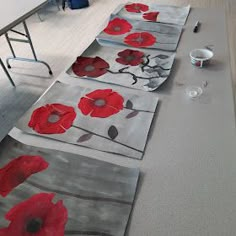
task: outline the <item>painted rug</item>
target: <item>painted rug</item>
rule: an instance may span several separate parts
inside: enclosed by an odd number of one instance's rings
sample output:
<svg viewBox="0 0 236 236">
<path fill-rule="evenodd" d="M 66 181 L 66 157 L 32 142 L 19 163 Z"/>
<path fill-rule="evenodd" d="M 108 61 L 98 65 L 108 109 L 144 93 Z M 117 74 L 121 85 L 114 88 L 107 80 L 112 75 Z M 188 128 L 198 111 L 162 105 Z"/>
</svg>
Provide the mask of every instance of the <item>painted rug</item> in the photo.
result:
<svg viewBox="0 0 236 236">
<path fill-rule="evenodd" d="M 92 80 L 110 84 L 114 84 L 147 91 L 152 91 L 157 89 L 160 85 L 166 81 L 171 71 L 175 56 L 175 54 L 161 51 L 140 49 L 132 49 L 124 47 L 114 48 L 100 46 L 95 40 L 90 46 L 82 55 L 78 57 L 71 67 L 68 69 L 67 73 L 79 80 L 82 79 Z"/>
<path fill-rule="evenodd" d="M 109 23 L 101 33 L 96 38 L 98 42 L 102 45 L 106 45 L 111 46 L 120 45 L 133 47 L 138 48 L 143 48 L 156 49 L 175 52 L 179 41 L 182 30 L 182 26 L 166 24 L 149 22 L 145 21 L 140 21 L 122 18 L 123 17 L 113 15 L 110 19 Z"/>
<path fill-rule="evenodd" d="M 184 25 L 189 14 L 190 10 L 190 5 L 186 6 L 180 6 L 182 7 L 174 6 L 162 5 L 154 3 L 149 4 L 137 3 L 128 3 L 124 5 L 120 5 L 113 13 L 120 17 L 128 19 L 138 20 L 141 21 L 158 22 L 163 23 L 180 25 Z"/>
<path fill-rule="evenodd" d="M 18 122 L 16 127 L 27 133 L 38 135 L 85 147 L 110 153 L 114 153 L 129 157 L 140 159 L 143 157 L 149 131 L 157 105 L 158 99 L 156 95 L 148 93 L 140 95 L 138 92 L 128 93 L 125 88 L 113 89 L 110 85 L 105 89 L 94 89 L 76 86 L 67 85 L 57 82 L 41 97 L 41 99 L 31 107 Z"/>
<path fill-rule="evenodd" d="M 84 235 L 124 236 L 131 211 L 134 203 L 134 199 L 139 175 L 139 170 L 134 168 L 127 168 L 82 156 L 58 151 L 34 147 L 22 144 L 8 136 L 0 143 L 0 202 L 1 206 L 0 217 L 0 236 L 41 235 L 45 236 Z"/>
</svg>

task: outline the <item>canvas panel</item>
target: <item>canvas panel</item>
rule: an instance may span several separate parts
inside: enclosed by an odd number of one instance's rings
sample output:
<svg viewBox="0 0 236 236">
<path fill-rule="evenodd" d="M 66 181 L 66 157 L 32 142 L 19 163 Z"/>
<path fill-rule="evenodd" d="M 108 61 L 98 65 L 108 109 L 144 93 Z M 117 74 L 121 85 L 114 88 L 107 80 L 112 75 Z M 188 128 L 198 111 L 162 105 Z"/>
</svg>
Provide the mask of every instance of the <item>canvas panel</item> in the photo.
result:
<svg viewBox="0 0 236 236">
<path fill-rule="evenodd" d="M 138 89 L 148 91 L 153 91 L 157 89 L 161 84 L 165 82 L 169 75 L 170 75 L 174 60 L 176 54 L 161 51 L 153 50 L 137 49 L 133 50 L 129 48 L 125 47 L 112 48 L 100 46 L 95 40 L 88 49 L 86 49 L 82 55 L 78 57 L 80 59 L 75 61 L 72 65 L 67 71 L 68 74 L 78 79 L 85 79 L 97 81 L 105 83 L 112 84 L 120 85 L 126 87 Z M 85 69 L 86 67 L 82 65 L 83 61 L 87 60 L 87 67 L 96 63 L 95 60 L 93 62 L 89 62 L 86 58 L 92 58 L 94 59 L 99 56 L 99 60 L 103 60 L 109 64 L 102 75 L 90 75 L 90 73 L 86 73 Z M 82 59 L 82 62 L 78 61 Z"/>
<path fill-rule="evenodd" d="M 114 14 L 121 17 L 134 20 L 147 21 L 158 22 L 163 23 L 180 25 L 184 25 L 186 21 L 190 11 L 190 5 L 186 6 L 174 6 L 157 4 L 155 3 L 145 4 L 143 5 L 148 6 L 148 10 L 147 8 L 142 11 L 142 9 L 138 12 L 136 12 L 132 11 L 132 6 L 130 10 L 129 9 L 128 5 L 132 4 L 133 3 L 128 3 L 124 5 L 123 4 L 118 7 L 113 13 Z"/>
<path fill-rule="evenodd" d="M 158 100 L 157 96 L 149 93 L 141 96 L 137 93 L 127 93 L 126 88 L 114 89 L 110 86 L 107 87 L 108 90 L 96 90 L 89 88 L 67 85 L 57 82 L 40 98 L 40 100 L 32 106 L 17 123 L 16 127 L 27 133 L 32 134 L 39 135 L 69 143 L 107 152 L 114 153 L 134 158 L 141 159 L 143 155 L 149 131 L 154 115 L 157 106 Z M 55 123 L 56 128 L 60 129 L 60 125 L 64 130 L 63 134 L 54 132 L 48 134 L 36 132 L 33 128 L 29 127 L 29 121 L 34 120 L 32 114 L 39 108 L 44 107 L 48 104 L 54 104 L 57 103 L 71 108 L 76 115 L 75 119 L 70 118 L 62 119 Z M 41 121 L 51 125 L 51 117 L 45 118 L 42 114 L 37 114 L 37 119 L 42 118 Z M 90 97 L 89 93 L 100 93 L 96 99 Z M 78 107 L 82 100 L 85 101 L 84 107 Z M 104 96 L 104 91 L 112 91 L 111 94 Z M 105 99 L 105 103 L 103 107 L 98 107 L 100 102 L 104 102 Z M 86 104 L 88 101 L 93 103 Z"/>
<path fill-rule="evenodd" d="M 118 16 L 112 15 L 109 22 L 107 27 L 96 37 L 97 41 L 102 45 L 121 45 L 125 46 L 141 48 L 156 49 L 168 51 L 172 51 L 172 52 L 176 51 L 177 47 L 182 31 L 182 26 L 168 24 L 156 23 L 144 21 L 139 21 L 130 19 L 126 19 Z M 109 25 L 110 23 L 110 29 L 114 25 L 120 27 L 125 28 L 122 34 L 117 34 L 116 31 L 116 27 L 113 32 L 109 33 L 109 34 L 104 31 Z M 133 43 L 137 41 L 137 40 L 143 41 L 137 45 Z"/>
<path fill-rule="evenodd" d="M 54 150 L 39 148 L 25 145 L 8 136 L 0 143 L 0 164 L 1 168 L 11 161 L 20 156 L 30 155 L 31 156 L 40 156 L 49 164 L 48 168 L 40 172 L 33 174 L 22 183 L 16 187 L 5 197 L 0 198 L 1 209 L 0 214 L 0 228 L 7 227 L 9 222 L 4 220 L 4 216 L 12 207 L 34 195 L 40 193 L 54 193 L 55 197 L 54 201 L 62 200 L 68 212 L 68 219 L 65 229 L 65 235 L 95 235 L 118 236 L 123 236 L 125 231 L 133 204 L 139 175 L 139 170 L 135 168 L 128 168 L 93 159 L 86 157 Z M 27 207 L 26 211 L 32 210 Z M 17 169 L 15 174 L 19 174 Z"/>
</svg>

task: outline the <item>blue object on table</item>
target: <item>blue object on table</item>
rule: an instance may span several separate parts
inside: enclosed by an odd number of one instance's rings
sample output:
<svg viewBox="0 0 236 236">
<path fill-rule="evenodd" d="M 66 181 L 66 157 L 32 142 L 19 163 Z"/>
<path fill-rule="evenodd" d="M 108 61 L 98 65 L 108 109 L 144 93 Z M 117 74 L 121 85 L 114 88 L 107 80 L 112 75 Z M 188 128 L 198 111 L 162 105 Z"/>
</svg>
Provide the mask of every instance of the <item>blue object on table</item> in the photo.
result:
<svg viewBox="0 0 236 236">
<path fill-rule="evenodd" d="M 72 9 L 77 9 L 84 8 L 89 6 L 89 1 L 87 0 L 68 0 L 68 6 Z"/>
</svg>

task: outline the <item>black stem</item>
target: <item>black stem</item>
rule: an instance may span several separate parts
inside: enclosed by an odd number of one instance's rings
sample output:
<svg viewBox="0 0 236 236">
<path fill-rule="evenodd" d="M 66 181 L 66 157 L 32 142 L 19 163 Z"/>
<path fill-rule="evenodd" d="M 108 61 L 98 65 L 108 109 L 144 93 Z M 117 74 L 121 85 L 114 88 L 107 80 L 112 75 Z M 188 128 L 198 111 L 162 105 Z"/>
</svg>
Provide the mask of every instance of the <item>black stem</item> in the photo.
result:
<svg viewBox="0 0 236 236">
<path fill-rule="evenodd" d="M 167 70 L 165 71 L 171 70 L 171 68 L 164 68 L 161 66 L 157 66 L 159 65 L 154 66 L 146 65 L 148 67 L 154 69 L 159 68 L 163 70 Z"/>
<path fill-rule="evenodd" d="M 106 70 L 112 74 L 128 74 L 132 76 L 132 79 L 135 81 L 131 84 L 133 85 L 137 83 L 137 76 L 134 74 L 133 73 L 124 71 L 126 69 L 130 67 L 125 67 L 121 69 L 117 72 L 114 72 L 110 70 Z"/>
<path fill-rule="evenodd" d="M 170 45 L 173 44 L 177 44 L 175 43 L 165 43 L 158 41 L 157 42 L 157 43 L 162 44 L 166 44 Z"/>
<path fill-rule="evenodd" d="M 89 133 L 97 136 L 108 140 L 112 142 L 116 143 L 131 149 L 141 153 L 143 153 L 141 150 L 134 148 L 122 143 L 117 141 L 113 139 L 111 139 L 102 135 L 100 135 L 91 131 L 87 130 L 77 126 L 73 125 L 71 126 L 78 129 L 79 129 L 87 133 Z"/>
<path fill-rule="evenodd" d="M 146 55 L 145 59 L 146 57 L 146 62 L 143 63 L 141 67 L 142 72 L 144 72 L 144 68 L 149 65 L 150 59 L 149 60 L 150 55 Z"/>
<path fill-rule="evenodd" d="M 35 187 L 44 191 L 50 192 L 54 192 L 58 194 L 66 195 L 72 197 L 81 199 L 85 200 L 102 201 L 107 202 L 111 202 L 128 205 L 132 205 L 132 203 L 127 201 L 110 198 L 104 197 L 100 197 L 84 196 L 79 194 L 71 193 L 66 191 L 60 190 L 55 189 L 44 186 L 29 180 L 28 180 L 25 182 Z"/>
<path fill-rule="evenodd" d="M 113 74 L 120 74 L 124 73 L 129 74 L 131 75 L 134 81 L 132 84 L 133 85 L 137 83 L 137 79 L 143 79 L 148 80 L 156 78 L 158 78 L 157 76 L 149 77 L 145 77 L 137 76 L 134 74 L 133 73 L 124 71 L 126 69 L 130 67 L 125 67 L 121 69 L 117 72 L 114 72 L 110 70 L 106 70 L 109 72 Z"/>
<path fill-rule="evenodd" d="M 122 107 L 128 110 L 136 111 L 140 112 L 144 112 L 153 113 L 152 111 L 143 110 L 130 108 L 126 107 Z"/>
<path fill-rule="evenodd" d="M 142 72 L 144 72 L 144 68 L 146 67 L 150 68 L 155 69 L 159 68 L 165 71 L 168 71 L 172 69 L 170 68 L 165 68 L 161 66 L 158 65 L 152 66 L 149 65 L 150 61 L 149 57 L 151 56 L 149 55 L 148 55 L 144 58 L 146 58 L 146 61 L 143 63 L 142 64 L 141 68 Z M 154 56 L 153 58 L 155 58 Z"/>
<path fill-rule="evenodd" d="M 106 232 L 91 231 L 86 231 L 72 230 L 68 230 L 64 232 L 66 233 L 64 234 L 69 235 L 92 235 L 96 236 L 94 235 L 103 236 L 113 236 L 112 234 L 104 233 Z"/>
</svg>

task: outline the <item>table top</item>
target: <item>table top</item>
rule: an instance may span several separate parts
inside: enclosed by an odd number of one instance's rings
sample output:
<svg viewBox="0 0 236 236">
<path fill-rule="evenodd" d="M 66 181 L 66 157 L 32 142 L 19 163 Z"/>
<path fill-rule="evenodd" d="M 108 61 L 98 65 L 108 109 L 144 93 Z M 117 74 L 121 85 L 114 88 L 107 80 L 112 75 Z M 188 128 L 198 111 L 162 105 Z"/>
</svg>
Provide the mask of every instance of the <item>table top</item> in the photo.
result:
<svg viewBox="0 0 236 236">
<path fill-rule="evenodd" d="M 21 22 L 36 12 L 44 5 L 47 3 L 47 0 L 23 0 L 19 1 L 15 0 L 11 0 L 6 2 L 5 0 L 0 0 L 0 36 Z"/>
<path fill-rule="evenodd" d="M 235 156 L 236 150 L 235 143 L 236 139 L 234 106 L 227 37 L 225 15 L 221 9 L 192 9 L 178 47 L 175 65 L 170 77 L 158 90 L 155 94 L 161 99 L 152 127 L 143 160 L 134 160 L 119 156 L 91 150 L 56 141 L 24 134 L 17 129 L 13 129 L 10 133 L 13 137 L 27 144 L 77 153 L 128 167 L 139 167 L 141 171 L 141 176 L 133 211 L 127 235 L 132 236 L 167 236 L 171 235 L 178 236 L 210 236 L 235 235 L 236 229 L 236 207 L 235 203 L 236 195 L 236 160 Z M 207 45 L 214 45 L 214 59 L 208 68 L 200 69 L 192 66 L 190 62 L 189 53 L 193 48 L 202 48 Z M 187 97 L 185 91 L 187 87 L 193 85 L 202 86 L 206 80 L 209 84 L 204 88 L 202 96 L 198 99 L 192 100 Z M 79 80 L 80 86 L 84 85 L 96 88 L 105 88 L 106 84 Z M 196 35 L 192 32 L 196 19 L 202 22 L 200 30 Z M 63 73 L 58 79 L 61 81 L 73 84 L 73 79 Z M 145 93 L 138 90 L 140 94 Z"/>
</svg>

